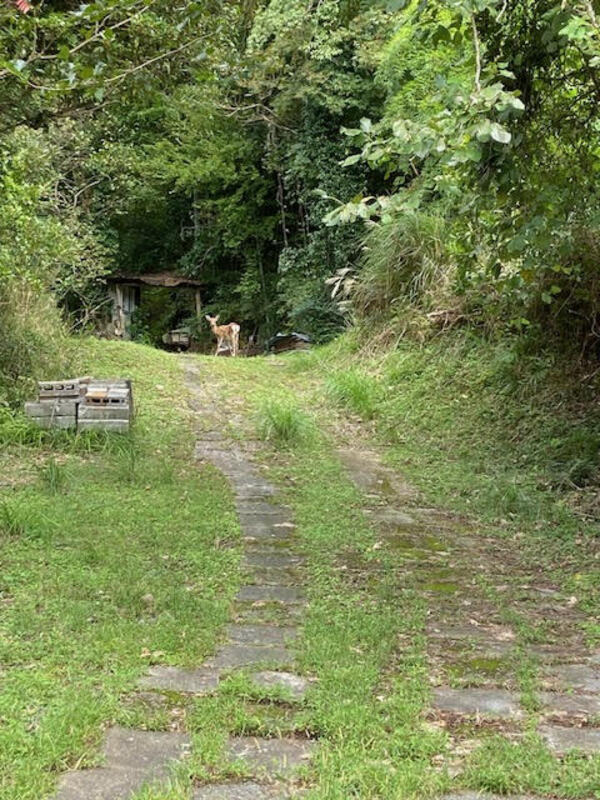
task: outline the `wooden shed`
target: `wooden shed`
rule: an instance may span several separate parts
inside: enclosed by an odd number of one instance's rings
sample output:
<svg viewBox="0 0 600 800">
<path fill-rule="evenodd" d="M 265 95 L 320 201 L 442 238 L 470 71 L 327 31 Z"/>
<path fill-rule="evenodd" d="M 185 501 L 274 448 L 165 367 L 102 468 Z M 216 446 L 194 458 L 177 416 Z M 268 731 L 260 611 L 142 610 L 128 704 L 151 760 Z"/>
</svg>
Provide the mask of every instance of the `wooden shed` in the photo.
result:
<svg viewBox="0 0 600 800">
<path fill-rule="evenodd" d="M 202 311 L 201 292 L 202 283 L 197 280 L 171 272 L 161 272 L 136 275 L 121 274 L 108 276 L 106 278 L 112 303 L 112 311 L 111 318 L 115 336 L 125 339 L 129 338 L 129 332 L 132 314 L 140 304 L 144 286 L 190 290 L 194 292 L 196 312 L 199 317 Z"/>
</svg>

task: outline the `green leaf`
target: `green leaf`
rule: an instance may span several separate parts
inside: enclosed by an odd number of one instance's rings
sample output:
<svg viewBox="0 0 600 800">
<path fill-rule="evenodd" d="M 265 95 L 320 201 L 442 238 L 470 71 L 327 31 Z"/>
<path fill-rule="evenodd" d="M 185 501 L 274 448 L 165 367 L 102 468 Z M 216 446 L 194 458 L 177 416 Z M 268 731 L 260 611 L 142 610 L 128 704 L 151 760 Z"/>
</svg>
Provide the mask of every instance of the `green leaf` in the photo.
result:
<svg viewBox="0 0 600 800">
<path fill-rule="evenodd" d="M 497 142 L 504 144 L 510 143 L 512 136 L 510 132 L 502 126 L 497 123 L 492 123 L 491 128 L 491 137 Z"/>
<path fill-rule="evenodd" d="M 372 123 L 370 119 L 368 118 L 363 117 L 360 121 L 360 126 L 362 131 L 366 133 L 369 133 L 372 129 Z"/>
<path fill-rule="evenodd" d="M 489 119 L 485 119 L 476 127 L 475 132 L 476 137 L 479 141 L 486 142 L 491 138 L 492 132 L 492 124 Z"/>
<path fill-rule="evenodd" d="M 95 73 L 94 68 L 88 65 L 84 65 L 79 68 L 79 78 L 83 80 L 87 80 L 93 77 Z"/>
<path fill-rule="evenodd" d="M 57 51 L 57 59 L 64 61 L 69 61 L 71 56 L 70 50 L 65 44 Z"/>
<path fill-rule="evenodd" d="M 361 160 L 362 156 L 361 154 L 355 154 L 348 157 L 340 163 L 342 167 L 349 166 L 357 163 Z"/>
<path fill-rule="evenodd" d="M 523 102 L 519 98 L 511 95 L 507 101 L 507 104 L 514 109 L 520 111 L 525 110 L 525 106 Z"/>
</svg>

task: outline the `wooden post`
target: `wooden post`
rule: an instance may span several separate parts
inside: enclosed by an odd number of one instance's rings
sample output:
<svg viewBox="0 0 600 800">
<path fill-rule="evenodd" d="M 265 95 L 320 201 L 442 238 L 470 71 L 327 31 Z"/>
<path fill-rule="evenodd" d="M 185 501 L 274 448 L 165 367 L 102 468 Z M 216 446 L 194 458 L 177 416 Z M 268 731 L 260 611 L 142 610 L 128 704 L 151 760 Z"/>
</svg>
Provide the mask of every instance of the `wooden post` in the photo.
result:
<svg viewBox="0 0 600 800">
<path fill-rule="evenodd" d="M 115 287 L 116 293 L 117 328 L 117 335 L 124 338 L 126 333 L 125 327 L 125 317 L 123 307 L 123 292 L 121 284 L 117 283 Z"/>
<path fill-rule="evenodd" d="M 202 310 L 201 293 L 198 287 L 195 291 L 195 297 L 196 313 L 199 319 L 202 314 Z"/>
</svg>

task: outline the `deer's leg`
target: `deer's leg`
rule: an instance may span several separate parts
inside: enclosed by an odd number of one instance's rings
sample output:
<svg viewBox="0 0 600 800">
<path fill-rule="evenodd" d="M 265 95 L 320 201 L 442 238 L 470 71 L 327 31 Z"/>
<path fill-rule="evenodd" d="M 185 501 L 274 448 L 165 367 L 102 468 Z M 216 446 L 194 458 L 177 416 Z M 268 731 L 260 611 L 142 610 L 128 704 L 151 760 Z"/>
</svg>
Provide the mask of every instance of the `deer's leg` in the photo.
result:
<svg viewBox="0 0 600 800">
<path fill-rule="evenodd" d="M 222 342 L 222 338 L 218 337 L 217 342 L 217 348 L 216 346 L 215 356 L 217 355 L 220 349 Z"/>
</svg>

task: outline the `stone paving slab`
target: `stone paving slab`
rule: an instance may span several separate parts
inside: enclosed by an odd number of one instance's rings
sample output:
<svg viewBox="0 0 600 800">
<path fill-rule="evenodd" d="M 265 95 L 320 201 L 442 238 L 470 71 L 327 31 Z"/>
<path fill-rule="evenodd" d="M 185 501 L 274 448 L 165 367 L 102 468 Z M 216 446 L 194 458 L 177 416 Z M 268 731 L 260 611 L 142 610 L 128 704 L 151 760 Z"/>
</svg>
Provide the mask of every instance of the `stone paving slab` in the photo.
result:
<svg viewBox="0 0 600 800">
<path fill-rule="evenodd" d="M 388 495 L 393 494 L 402 500 L 413 500 L 417 494 L 414 488 L 404 481 L 394 472 L 381 464 L 377 453 L 347 448 L 341 448 L 336 451 L 340 460 L 350 475 L 352 480 L 358 488 L 366 492 L 373 491 L 380 491 Z"/>
<path fill-rule="evenodd" d="M 272 519 L 278 517 L 283 517 L 284 522 L 291 517 L 291 508 L 278 504 L 273 504 L 269 502 L 265 501 L 241 498 L 236 501 L 236 506 L 240 515 L 251 518 L 257 516 Z"/>
<path fill-rule="evenodd" d="M 233 669 L 241 667 L 269 663 L 281 665 L 286 665 L 293 662 L 293 655 L 287 648 L 280 646 L 261 646 L 231 643 L 224 646 L 215 655 L 206 662 L 208 666 L 217 669 Z"/>
<path fill-rule="evenodd" d="M 298 572 L 292 568 L 276 568 L 278 567 L 265 568 L 255 567 L 255 568 L 245 568 L 245 575 L 250 579 L 248 583 L 255 584 L 275 584 L 292 586 L 296 586 L 300 583 L 302 583 L 302 579 Z"/>
<path fill-rule="evenodd" d="M 235 642 L 246 644 L 260 644 L 264 645 L 275 644 L 284 644 L 288 641 L 295 639 L 298 635 L 298 631 L 297 627 L 289 626 L 282 626 L 263 624 L 229 624 L 226 628 L 227 635 L 229 639 Z"/>
<path fill-rule="evenodd" d="M 257 520 L 250 523 L 246 523 L 242 522 L 242 537 L 247 546 L 255 542 L 263 543 L 267 543 L 271 545 L 280 545 L 291 544 L 292 538 L 289 530 L 283 529 L 272 524 L 271 522 L 263 520 Z"/>
<path fill-rule="evenodd" d="M 264 603 L 258 603 L 254 605 L 246 605 L 236 610 L 236 621 L 242 624 L 293 624 L 300 625 L 303 621 L 305 609 L 305 605 L 301 604 L 279 604 L 276 606 L 270 606 Z"/>
<path fill-rule="evenodd" d="M 577 750 L 589 755 L 600 753 L 600 728 L 581 728 L 565 727 L 545 725 L 540 727 L 538 731 L 552 752 L 556 755 L 561 756 L 571 750 Z"/>
<path fill-rule="evenodd" d="M 460 689 L 439 688 L 433 690 L 433 707 L 440 711 L 469 715 L 479 714 L 498 717 L 520 719 L 523 715 L 517 696 L 505 690 L 483 689 L 476 688 L 466 689 Z"/>
<path fill-rule="evenodd" d="M 255 481 L 245 480 L 233 483 L 236 495 L 239 500 L 245 499 L 264 498 L 274 496 L 276 492 L 274 488 L 271 485 L 261 481 Z"/>
<path fill-rule="evenodd" d="M 578 663 L 580 664 L 564 664 L 556 666 L 549 670 L 549 674 L 556 679 L 559 683 L 568 688 L 578 689 L 590 693 L 600 692 L 600 670 L 587 664 Z"/>
<path fill-rule="evenodd" d="M 289 777 L 300 767 L 307 764 L 316 749 L 316 744 L 311 741 L 297 738 L 277 739 L 271 739 L 251 737 L 230 737 L 227 749 L 227 756 L 232 760 L 241 760 L 254 774 L 263 775 L 274 778 L 279 777 Z"/>
<path fill-rule="evenodd" d="M 271 484 L 260 475 L 255 468 L 238 459 L 232 461 L 222 470 L 227 477 L 234 486 L 246 482 L 256 482 L 271 487 Z"/>
<path fill-rule="evenodd" d="M 270 689 L 273 688 L 282 688 L 287 690 L 295 700 L 302 700 L 312 682 L 308 679 L 296 674 L 287 672 L 265 671 L 261 672 L 253 673 L 250 677 L 253 683 L 262 688 Z"/>
<path fill-rule="evenodd" d="M 382 508 L 378 508 L 373 511 L 373 515 L 381 524 L 397 527 L 414 527 L 416 523 L 415 519 L 407 513 L 392 507 L 386 506 Z"/>
<path fill-rule="evenodd" d="M 106 762 L 105 767 L 69 772 L 61 777 L 55 800 L 125 800 L 130 797 L 149 781 L 163 780 L 168 777 L 170 764 L 184 756 L 189 746 L 189 740 L 187 736 L 175 733 L 138 731 L 115 727 L 108 732 L 103 751 Z"/>
<path fill-rule="evenodd" d="M 238 593 L 236 599 L 243 602 L 268 602 L 272 601 L 287 604 L 295 604 L 302 603 L 305 598 L 304 592 L 297 587 L 273 584 L 275 585 L 251 585 L 243 586 Z"/>
<path fill-rule="evenodd" d="M 435 638 L 455 640 L 457 641 L 471 638 L 485 640 L 491 642 L 495 642 L 512 643 L 515 638 L 513 631 L 508 628 L 499 626 L 491 627 L 484 627 L 471 624 L 459 625 L 434 624 L 428 627 L 428 636 Z"/>
<path fill-rule="evenodd" d="M 235 470 L 235 463 L 240 461 L 240 455 L 234 451 L 223 447 L 224 443 L 223 441 L 216 440 L 212 442 L 209 441 L 197 443 L 195 453 L 196 459 L 208 462 L 226 474 L 230 473 L 233 474 Z"/>
<path fill-rule="evenodd" d="M 245 554 L 242 563 L 243 567 L 282 568 L 293 568 L 301 565 L 306 562 L 302 557 L 291 554 L 268 550 L 257 550 L 253 551 L 251 550 Z"/>
<path fill-rule="evenodd" d="M 287 796 L 283 791 L 276 787 L 266 786 L 251 781 L 233 782 L 204 786 L 197 790 L 192 796 L 193 800 L 286 800 Z"/>
<path fill-rule="evenodd" d="M 197 694 L 210 694 L 219 684 L 219 672 L 209 668 L 189 669 L 167 666 L 152 666 L 146 675 L 141 678 L 138 685 L 143 688 L 150 688 L 158 690 Z"/>
<path fill-rule="evenodd" d="M 171 760 L 179 758 L 189 745 L 189 739 L 184 735 L 166 732 L 143 731 L 115 726 L 109 730 L 105 742 L 104 753 L 108 766 L 126 769 L 135 769 L 147 772 L 158 769 L 164 773 L 164 766 Z"/>
<path fill-rule="evenodd" d="M 98 768 L 97 769 L 83 770 L 66 773 L 60 779 L 58 792 L 55 796 L 55 800 L 127 800 L 140 790 L 146 781 L 145 775 L 139 772 L 128 773 L 120 769 Z"/>
<path fill-rule="evenodd" d="M 600 696 L 596 695 L 572 694 L 563 694 L 552 692 L 544 692 L 540 694 L 540 699 L 546 711 L 550 711 L 559 713 L 590 716 L 600 716 Z"/>
</svg>

